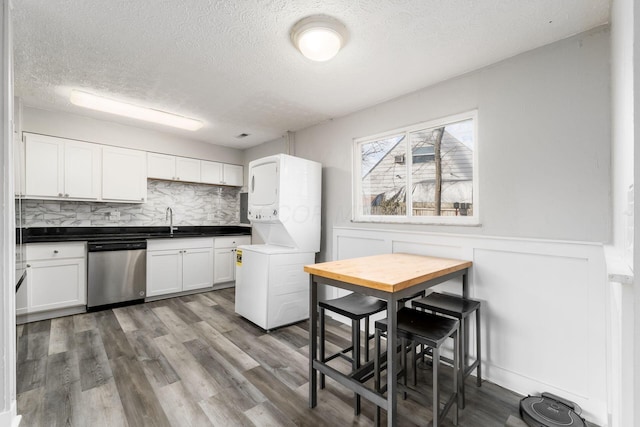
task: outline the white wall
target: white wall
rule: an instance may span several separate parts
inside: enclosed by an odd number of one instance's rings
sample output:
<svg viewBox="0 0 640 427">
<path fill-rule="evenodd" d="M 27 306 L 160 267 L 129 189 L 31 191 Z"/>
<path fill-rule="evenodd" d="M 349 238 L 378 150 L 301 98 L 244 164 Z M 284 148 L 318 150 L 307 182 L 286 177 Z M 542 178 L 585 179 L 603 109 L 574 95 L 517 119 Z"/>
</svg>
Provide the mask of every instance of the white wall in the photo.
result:
<svg viewBox="0 0 640 427">
<path fill-rule="evenodd" d="M 478 108 L 478 142 L 481 227 L 431 226 L 383 226 L 401 230 L 441 231 L 468 234 L 605 242 L 610 239 L 610 164 L 609 33 L 607 27 L 599 29 L 522 54 L 486 68 L 339 119 L 296 132 L 296 155 L 323 163 L 323 259 L 331 259 L 330 237 L 333 225 L 376 226 L 351 224 L 351 157 L 353 139 L 420 122 Z"/>
<path fill-rule="evenodd" d="M 244 160 L 245 170 L 248 170 L 248 165 L 251 161 L 276 154 L 284 153 L 288 153 L 287 137 L 282 137 L 245 150 L 244 151 Z"/>
<path fill-rule="evenodd" d="M 468 291 L 471 297 L 482 301 L 482 344 L 483 378 L 524 395 L 548 391 L 578 403 L 583 409 L 585 418 L 602 426 L 607 425 L 606 353 L 604 344 L 606 333 L 605 309 L 604 260 L 601 244 L 447 234 L 441 233 L 405 232 L 335 227 L 333 235 L 333 253 L 337 259 L 384 253 L 409 253 L 469 260 L 473 262 L 469 278 Z M 460 279 L 439 285 L 435 289 L 461 293 Z M 475 355 L 475 344 L 471 333 L 470 353 Z M 476 331 L 472 324 L 470 331 Z"/>
<path fill-rule="evenodd" d="M 243 164 L 243 154 L 241 150 L 209 144 L 204 142 L 182 138 L 171 134 L 145 129 L 63 112 L 57 112 L 24 106 L 22 113 L 22 131 L 37 133 L 136 149 L 235 164 Z"/>
</svg>

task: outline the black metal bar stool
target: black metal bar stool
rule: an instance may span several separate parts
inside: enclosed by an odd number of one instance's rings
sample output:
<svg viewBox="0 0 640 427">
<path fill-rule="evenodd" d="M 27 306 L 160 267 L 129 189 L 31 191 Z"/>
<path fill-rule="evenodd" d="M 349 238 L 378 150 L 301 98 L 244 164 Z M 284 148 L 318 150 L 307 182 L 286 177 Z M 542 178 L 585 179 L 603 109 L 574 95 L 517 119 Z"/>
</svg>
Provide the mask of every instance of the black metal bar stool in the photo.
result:
<svg viewBox="0 0 640 427">
<path fill-rule="evenodd" d="M 406 307 L 408 302 L 409 302 L 416 299 L 417 298 L 426 296 L 425 295 L 425 291 L 421 291 L 415 294 L 398 300 L 398 308 Z"/>
<path fill-rule="evenodd" d="M 406 397 L 407 392 L 423 396 L 418 390 L 407 388 L 407 365 L 406 356 L 408 347 L 413 358 L 414 374 L 414 386 L 415 384 L 415 369 L 416 345 L 420 344 L 431 350 L 433 360 L 432 407 L 433 417 L 432 422 L 434 427 L 438 426 L 447 414 L 451 407 L 455 404 L 455 410 L 452 417 L 454 426 L 458 421 L 458 385 L 460 374 L 459 353 L 458 349 L 460 340 L 458 320 L 404 307 L 397 312 L 397 328 L 398 336 L 401 340 L 400 350 L 402 354 L 401 360 L 402 366 L 400 373 L 403 377 L 403 385 L 399 388 Z M 448 338 L 452 338 L 454 342 L 454 357 L 452 361 L 453 373 L 452 372 L 453 382 L 452 392 L 440 409 L 439 367 L 441 359 L 440 348 Z M 380 384 L 380 341 L 381 333 L 387 331 L 387 318 L 375 322 L 374 386 L 378 392 L 384 391 Z M 380 407 L 376 408 L 376 425 L 379 424 Z"/>
<path fill-rule="evenodd" d="M 462 379 L 460 383 L 460 408 L 464 410 L 465 404 L 464 385 L 464 381 L 476 368 L 477 382 L 477 386 L 480 387 L 482 382 L 481 369 L 481 341 L 480 316 L 481 302 L 476 300 L 461 297 L 442 293 L 433 292 L 425 297 L 412 302 L 414 307 L 455 318 L 460 321 L 460 333 L 461 337 L 460 354 L 459 358 L 461 362 L 462 369 Z M 468 354 L 465 341 L 465 320 L 472 313 L 476 314 L 475 318 L 476 322 L 476 360 L 467 367 L 466 362 Z"/>
<path fill-rule="evenodd" d="M 341 357 L 351 362 L 353 371 L 361 367 L 361 348 L 360 333 L 361 321 L 365 320 L 365 362 L 369 362 L 369 340 L 374 337 L 369 333 L 369 317 L 374 314 L 382 311 L 386 309 L 386 302 L 376 298 L 356 293 L 352 293 L 343 297 L 319 302 L 319 330 L 320 340 L 319 344 L 320 360 L 325 363 L 339 357 Z M 336 353 L 329 356 L 325 356 L 325 310 L 329 310 L 336 313 L 349 318 L 352 322 L 352 341 L 350 346 Z M 360 412 L 360 396 L 355 393 L 354 411 L 357 416 Z M 325 375 L 320 373 L 320 388 L 325 388 Z M 351 358 L 345 354 L 351 352 Z"/>
</svg>

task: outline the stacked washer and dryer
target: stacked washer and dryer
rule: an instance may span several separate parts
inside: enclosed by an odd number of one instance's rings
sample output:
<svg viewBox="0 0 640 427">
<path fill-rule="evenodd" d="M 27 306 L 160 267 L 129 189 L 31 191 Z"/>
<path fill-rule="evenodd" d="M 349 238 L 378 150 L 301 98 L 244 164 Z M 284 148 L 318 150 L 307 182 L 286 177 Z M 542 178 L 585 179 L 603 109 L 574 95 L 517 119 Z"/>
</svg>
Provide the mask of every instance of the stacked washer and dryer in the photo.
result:
<svg viewBox="0 0 640 427">
<path fill-rule="evenodd" d="M 315 263 L 315 255 L 320 249 L 321 187 L 321 164 L 289 155 L 279 154 L 250 162 L 248 177 L 248 217 L 256 234 L 263 240 L 264 244 L 239 246 L 237 252 L 235 300 L 235 312 L 264 329 L 269 330 L 309 318 L 309 275 L 303 271 L 304 265 Z"/>
</svg>

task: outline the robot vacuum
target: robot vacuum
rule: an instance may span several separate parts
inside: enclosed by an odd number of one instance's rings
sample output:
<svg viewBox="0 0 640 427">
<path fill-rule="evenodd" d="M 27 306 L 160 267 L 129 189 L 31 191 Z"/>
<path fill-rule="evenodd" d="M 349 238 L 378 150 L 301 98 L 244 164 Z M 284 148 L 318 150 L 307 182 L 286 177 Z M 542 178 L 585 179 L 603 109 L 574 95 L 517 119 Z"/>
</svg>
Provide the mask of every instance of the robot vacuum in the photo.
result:
<svg viewBox="0 0 640 427">
<path fill-rule="evenodd" d="M 543 393 L 539 396 L 530 396 L 523 398 L 520 402 L 520 417 L 531 427 L 587 427 L 586 421 L 580 416 L 581 412 L 581 408 L 576 404 L 549 393 Z"/>
</svg>

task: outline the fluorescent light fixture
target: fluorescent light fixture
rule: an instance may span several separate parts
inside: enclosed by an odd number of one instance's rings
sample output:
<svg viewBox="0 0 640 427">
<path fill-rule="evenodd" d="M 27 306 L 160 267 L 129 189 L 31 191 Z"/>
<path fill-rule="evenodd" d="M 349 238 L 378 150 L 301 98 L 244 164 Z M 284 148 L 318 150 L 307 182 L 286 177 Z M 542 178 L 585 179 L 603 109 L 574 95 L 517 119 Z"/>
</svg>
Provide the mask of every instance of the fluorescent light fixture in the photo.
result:
<svg viewBox="0 0 640 427">
<path fill-rule="evenodd" d="M 72 90 L 70 96 L 70 101 L 74 104 L 82 107 L 137 119 L 174 127 L 187 130 L 194 131 L 200 129 L 203 125 L 202 121 L 185 117 L 154 109 L 139 106 L 95 95 L 82 91 L 76 90 Z"/>
<path fill-rule="evenodd" d="M 312 60 L 321 62 L 326 61 L 334 57 L 346 42 L 347 36 L 346 27 L 340 22 L 334 18 L 324 15 L 314 15 L 305 18 L 297 22 L 293 27 L 291 31 L 291 40 L 304 56 Z"/>
</svg>

